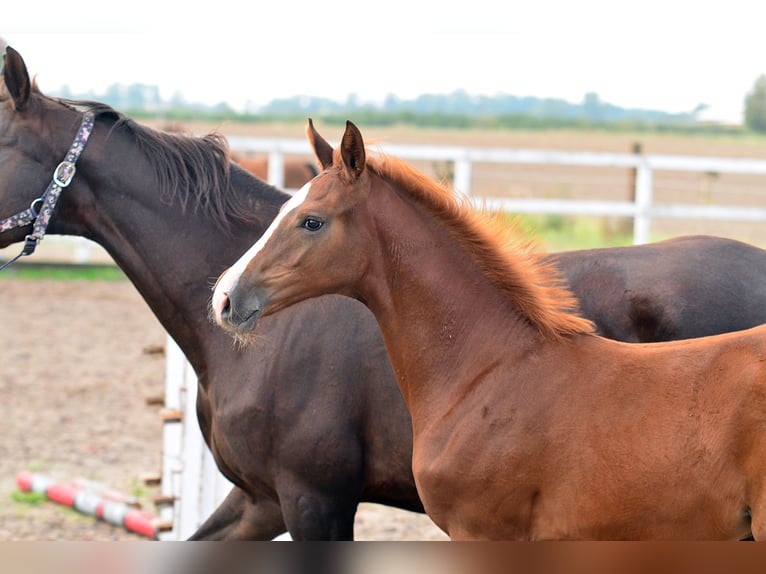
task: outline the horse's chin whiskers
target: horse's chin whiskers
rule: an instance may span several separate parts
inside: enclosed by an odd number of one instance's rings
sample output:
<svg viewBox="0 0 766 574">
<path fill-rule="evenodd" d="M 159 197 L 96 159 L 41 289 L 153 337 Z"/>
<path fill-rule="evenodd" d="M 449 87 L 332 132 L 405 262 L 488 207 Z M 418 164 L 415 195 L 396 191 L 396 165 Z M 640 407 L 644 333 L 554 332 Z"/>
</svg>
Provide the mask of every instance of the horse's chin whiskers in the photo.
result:
<svg viewBox="0 0 766 574">
<path fill-rule="evenodd" d="M 264 336 L 259 334 L 252 330 L 245 332 L 231 332 L 234 340 L 234 345 L 239 351 L 255 345 L 265 338 Z"/>
</svg>

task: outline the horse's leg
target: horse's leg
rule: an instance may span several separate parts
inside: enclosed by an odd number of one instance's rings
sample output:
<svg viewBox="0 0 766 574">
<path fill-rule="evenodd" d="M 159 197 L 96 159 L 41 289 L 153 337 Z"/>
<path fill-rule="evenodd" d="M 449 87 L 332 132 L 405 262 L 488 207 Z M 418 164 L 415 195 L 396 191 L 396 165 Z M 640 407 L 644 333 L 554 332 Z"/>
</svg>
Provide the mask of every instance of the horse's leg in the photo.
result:
<svg viewBox="0 0 766 574">
<path fill-rule="evenodd" d="M 358 502 L 358 497 L 351 492 L 330 494 L 319 493 L 308 488 L 293 496 L 281 498 L 282 510 L 287 527 L 293 539 L 297 541 L 327 540 L 350 541 L 354 539 L 354 520 Z"/>
<path fill-rule="evenodd" d="M 281 509 L 278 503 L 269 499 L 261 499 L 254 503 L 244 491 L 237 487 L 233 487 L 229 494 L 220 505 L 189 539 L 190 541 L 213 540 L 270 540 L 286 531 Z"/>
</svg>

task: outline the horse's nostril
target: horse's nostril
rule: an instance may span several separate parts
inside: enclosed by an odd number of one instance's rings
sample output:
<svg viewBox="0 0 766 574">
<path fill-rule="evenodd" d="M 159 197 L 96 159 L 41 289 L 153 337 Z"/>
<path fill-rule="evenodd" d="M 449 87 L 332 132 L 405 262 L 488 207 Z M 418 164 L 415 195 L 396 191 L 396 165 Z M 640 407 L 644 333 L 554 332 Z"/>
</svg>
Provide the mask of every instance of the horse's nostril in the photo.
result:
<svg viewBox="0 0 766 574">
<path fill-rule="evenodd" d="M 228 293 L 224 292 L 223 294 L 223 298 L 220 313 L 222 317 L 228 316 L 230 311 L 230 300 L 228 296 Z"/>
</svg>

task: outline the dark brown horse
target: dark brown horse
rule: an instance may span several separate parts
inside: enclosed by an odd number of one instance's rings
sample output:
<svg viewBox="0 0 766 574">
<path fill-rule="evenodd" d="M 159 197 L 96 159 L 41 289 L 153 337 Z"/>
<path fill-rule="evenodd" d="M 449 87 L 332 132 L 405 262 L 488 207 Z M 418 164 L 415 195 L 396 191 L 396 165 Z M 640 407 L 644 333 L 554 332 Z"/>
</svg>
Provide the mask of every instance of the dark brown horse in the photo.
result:
<svg viewBox="0 0 766 574">
<path fill-rule="evenodd" d="M 138 289 L 162 324 L 181 346 L 199 376 L 198 410 L 201 430 L 223 473 L 237 486 L 194 537 L 269 539 L 287 530 L 297 539 L 352 538 L 354 510 L 360 501 L 373 501 L 422 512 L 411 471 L 412 425 L 395 382 L 374 318 L 364 307 L 351 299 L 330 297 L 311 302 L 263 322 L 258 346 L 240 351 L 207 317 L 211 282 L 261 235 L 288 196 L 229 163 L 223 139 L 212 136 L 197 138 L 151 130 L 101 104 L 80 102 L 74 104 L 47 97 L 33 87 L 21 56 L 11 49 L 6 54 L 0 105 L 0 220 L 27 209 L 42 193 L 77 132 L 86 109 L 96 113 L 95 126 L 69 186 L 62 193 L 47 233 L 86 236 L 104 246 Z M 619 339 L 635 340 L 647 325 L 663 325 L 654 331 L 680 337 L 750 326 L 766 320 L 766 252 L 729 240 L 701 237 L 637 247 L 561 254 L 564 267 L 583 290 L 583 306 L 594 305 L 604 329 Z M 32 228 L 29 224 L 0 233 L 0 247 L 23 241 Z M 724 321 L 723 302 L 738 306 L 736 326 Z M 669 268 L 686 275 L 683 285 L 659 270 Z M 616 310 L 610 318 L 606 302 Z M 638 322 L 625 321 L 633 313 Z"/>
<path fill-rule="evenodd" d="M 13 214 L 28 212 L 31 203 L 42 213 L 37 201 L 54 175 L 64 177 L 57 165 L 68 155 L 86 110 L 96 121 L 70 183 L 63 190 L 46 232 L 87 237 L 102 245 L 131 280 L 165 328 L 185 352 L 199 379 L 197 408 L 200 427 L 221 472 L 237 486 L 193 538 L 236 538 L 268 540 L 288 530 L 294 539 L 352 539 L 355 510 L 360 501 L 370 501 L 422 512 L 410 469 L 411 441 L 409 420 L 396 387 L 374 318 L 359 303 L 338 296 L 310 303 L 268 324 L 258 348 L 241 350 L 207 318 L 212 283 L 224 268 L 219 258 L 231 263 L 264 231 L 288 196 L 230 162 L 224 139 L 212 135 L 198 138 L 152 130 L 140 125 L 103 104 L 61 101 L 41 94 L 31 82 L 22 57 L 8 47 L 0 92 L 0 230 L 0 247 L 26 240 L 32 225 L 13 226 Z M 304 392 L 307 383 L 337 389 L 324 398 Z"/>
<path fill-rule="evenodd" d="M 582 314 L 593 321 L 599 334 L 612 339 L 629 342 L 654 342 L 693 338 L 746 329 L 766 322 L 766 286 L 765 251 L 733 240 L 703 236 L 686 236 L 646 245 L 561 252 L 543 256 L 546 260 L 555 263 L 579 300 Z"/>
<path fill-rule="evenodd" d="M 766 538 L 766 326 L 711 337 L 651 344 L 626 344 L 595 335 L 593 323 L 577 313 L 577 301 L 549 260 L 511 228 L 478 211 L 403 162 L 384 156 L 369 156 L 358 129 L 349 121 L 337 152 L 310 126 L 309 137 L 324 171 L 287 202 L 269 228 L 238 262 L 219 278 L 212 303 L 218 324 L 243 337 L 258 323 L 312 297 L 338 292 L 364 302 L 376 317 L 413 424 L 413 473 L 425 508 L 432 520 L 454 539 L 713 539 Z"/>
</svg>

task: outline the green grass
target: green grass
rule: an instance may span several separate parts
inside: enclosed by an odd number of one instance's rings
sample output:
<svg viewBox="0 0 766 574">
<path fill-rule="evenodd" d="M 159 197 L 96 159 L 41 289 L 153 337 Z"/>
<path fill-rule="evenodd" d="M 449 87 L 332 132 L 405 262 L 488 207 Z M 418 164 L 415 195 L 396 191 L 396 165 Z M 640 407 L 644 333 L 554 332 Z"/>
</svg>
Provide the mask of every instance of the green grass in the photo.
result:
<svg viewBox="0 0 766 574">
<path fill-rule="evenodd" d="M 508 215 L 509 219 L 516 218 L 520 224 L 522 232 L 527 233 L 539 240 L 543 249 L 547 251 L 555 251 L 631 245 L 633 243 L 632 220 L 627 219 L 586 216 L 573 216 L 553 214 L 537 215 L 521 214 L 519 215 Z"/>
<path fill-rule="evenodd" d="M 133 480 L 132 484 L 131 493 L 134 496 L 138 498 L 145 498 L 149 496 L 149 491 L 144 484 L 137 480 Z"/>
<path fill-rule="evenodd" d="M 47 497 L 44 493 L 34 492 L 30 492 L 19 490 L 14 490 L 11 494 L 11 498 L 14 502 L 32 505 L 38 505 L 42 502 L 46 501 Z"/>
<path fill-rule="evenodd" d="M 124 274 L 117 266 L 103 265 L 59 265 L 55 264 L 45 265 L 37 264 L 33 265 L 18 263 L 0 272 L 0 280 L 12 278 L 17 279 L 26 279 L 35 280 L 39 279 L 62 280 L 84 280 L 117 281 L 127 280 Z"/>
</svg>

